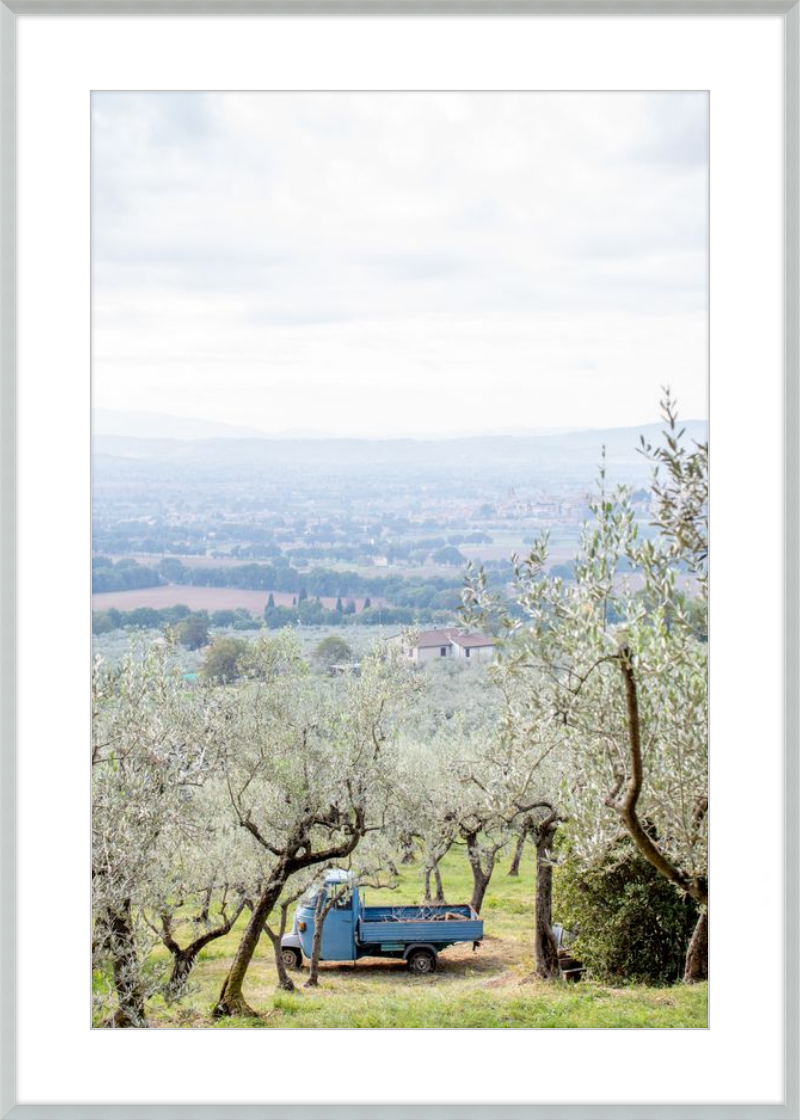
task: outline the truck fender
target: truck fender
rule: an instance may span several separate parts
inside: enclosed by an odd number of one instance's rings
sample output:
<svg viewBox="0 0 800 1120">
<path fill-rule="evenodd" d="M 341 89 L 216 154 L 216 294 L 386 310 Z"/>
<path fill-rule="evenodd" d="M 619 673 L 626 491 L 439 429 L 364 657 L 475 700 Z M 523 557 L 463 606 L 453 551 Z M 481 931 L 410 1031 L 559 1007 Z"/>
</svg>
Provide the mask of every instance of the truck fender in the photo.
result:
<svg viewBox="0 0 800 1120">
<path fill-rule="evenodd" d="M 414 942 L 407 945 L 403 953 L 403 959 L 406 960 L 410 952 L 422 948 L 426 949 L 432 952 L 438 958 L 438 950 L 435 945 L 428 943 Z"/>
<path fill-rule="evenodd" d="M 293 932 L 289 932 L 282 937 L 281 942 L 281 946 L 287 948 L 296 948 L 302 952 L 302 944 L 299 935 Z"/>
</svg>

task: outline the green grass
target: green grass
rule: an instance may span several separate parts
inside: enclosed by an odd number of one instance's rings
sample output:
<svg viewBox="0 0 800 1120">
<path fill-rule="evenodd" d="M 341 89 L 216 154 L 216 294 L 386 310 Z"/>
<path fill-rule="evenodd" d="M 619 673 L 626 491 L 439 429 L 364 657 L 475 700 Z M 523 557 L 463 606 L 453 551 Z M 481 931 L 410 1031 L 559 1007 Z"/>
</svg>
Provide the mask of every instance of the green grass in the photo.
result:
<svg viewBox="0 0 800 1120">
<path fill-rule="evenodd" d="M 438 972 L 428 977 L 411 977 L 401 962 L 380 960 L 321 966 L 320 988 L 315 991 L 278 992 L 271 945 L 264 935 L 245 982 L 245 996 L 260 1018 L 213 1021 L 210 1014 L 246 918 L 228 936 L 210 944 L 193 971 L 188 992 L 180 1002 L 168 1006 L 159 996 L 148 1003 L 148 1018 L 153 1027 L 275 1028 L 520 1027 L 568 1028 L 581 1027 L 707 1027 L 707 985 L 649 988 L 641 986 L 610 988 L 585 979 L 577 984 L 545 983 L 532 978 L 533 853 L 526 851 L 519 879 L 507 876 L 507 861 L 497 867 L 484 907 L 485 941 L 475 953 L 470 945 L 453 947 L 440 955 Z M 451 903 L 468 901 L 471 891 L 471 879 L 464 851 L 452 851 L 442 865 L 445 893 Z M 401 886 L 394 892 L 367 891 L 367 904 L 416 902 L 422 899 L 422 875 L 418 865 L 403 866 Z M 302 985 L 305 972 L 293 973 L 295 984 Z M 166 950 L 158 949 L 153 957 L 168 957 Z"/>
</svg>

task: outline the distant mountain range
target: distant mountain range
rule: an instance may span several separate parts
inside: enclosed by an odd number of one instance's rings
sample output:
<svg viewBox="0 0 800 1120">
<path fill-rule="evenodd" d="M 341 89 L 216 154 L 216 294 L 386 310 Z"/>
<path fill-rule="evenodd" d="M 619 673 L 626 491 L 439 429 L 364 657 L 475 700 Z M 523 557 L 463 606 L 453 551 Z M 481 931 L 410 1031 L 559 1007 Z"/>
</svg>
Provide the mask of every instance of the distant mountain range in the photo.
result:
<svg viewBox="0 0 800 1120">
<path fill-rule="evenodd" d="M 168 439 L 183 440 L 202 440 L 218 438 L 260 438 L 265 434 L 256 428 L 241 427 L 213 421 L 144 411 L 127 412 L 96 408 L 92 414 L 92 424 L 94 436 L 156 440 Z"/>
<path fill-rule="evenodd" d="M 129 412 L 96 408 L 91 418 L 96 450 L 105 449 L 106 440 L 122 441 L 131 440 L 164 443 L 173 441 L 190 442 L 213 440 L 255 440 L 271 442 L 318 442 L 322 444 L 346 444 L 375 443 L 405 446 L 412 444 L 451 444 L 464 441 L 553 439 L 568 436 L 580 441 L 583 436 L 595 445 L 599 436 L 614 439 L 617 433 L 660 433 L 661 424 L 649 424 L 638 427 L 606 429 L 542 428 L 511 427 L 481 432 L 472 431 L 438 436 L 417 436 L 372 440 L 333 435 L 304 429 L 294 429 L 271 434 L 255 428 L 234 425 L 202 418 L 183 417 L 156 412 L 142 411 Z M 706 422 L 691 420 L 687 424 L 693 428 Z M 135 450 L 132 444 L 128 453 L 138 456 Z"/>
<path fill-rule="evenodd" d="M 276 464 L 285 469 L 297 465 L 312 467 L 332 464 L 346 468 L 370 467 L 393 468 L 412 464 L 417 467 L 463 466 L 479 470 L 482 464 L 500 466 L 522 464 L 546 470 L 568 467 L 596 469 L 604 446 L 608 464 L 619 466 L 647 466 L 638 450 L 641 435 L 657 446 L 661 441 L 662 423 L 655 423 L 632 427 L 511 436 L 494 435 L 440 440 L 410 439 L 364 440 L 353 439 L 238 437 L 219 436 L 199 438 L 182 437 L 143 439 L 121 434 L 105 434 L 95 426 L 93 449 L 97 468 L 112 459 L 189 466 L 225 467 L 244 466 L 263 468 Z M 705 421 L 689 420 L 683 423 L 686 442 L 707 440 L 708 425 Z"/>
</svg>

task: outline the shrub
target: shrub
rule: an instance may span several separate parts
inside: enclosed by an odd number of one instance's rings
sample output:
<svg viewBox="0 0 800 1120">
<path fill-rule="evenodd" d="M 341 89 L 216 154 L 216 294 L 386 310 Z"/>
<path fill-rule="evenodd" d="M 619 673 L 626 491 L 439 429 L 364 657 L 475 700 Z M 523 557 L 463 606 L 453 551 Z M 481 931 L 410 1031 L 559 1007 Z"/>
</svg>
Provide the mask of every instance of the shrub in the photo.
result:
<svg viewBox="0 0 800 1120">
<path fill-rule="evenodd" d="M 318 643 L 313 654 L 315 662 L 323 669 L 330 670 L 334 665 L 350 663 L 353 657 L 353 652 L 349 644 L 343 639 L 336 635 L 329 635 Z"/>
<path fill-rule="evenodd" d="M 671 984 L 681 977 L 687 948 L 697 917 L 697 908 L 691 899 L 685 898 L 641 856 L 631 840 L 626 837 L 618 840 L 597 859 L 587 864 L 571 851 L 563 857 L 554 875 L 554 915 L 557 921 L 577 935 L 571 950 L 591 971 L 596 978 L 611 983 L 630 982 L 658 985 Z"/>
<path fill-rule="evenodd" d="M 209 638 L 209 629 L 207 616 L 202 613 L 190 614 L 177 628 L 178 641 L 188 649 L 197 650 L 208 644 Z"/>
<path fill-rule="evenodd" d="M 221 683 L 229 683 L 237 679 L 240 675 L 242 658 L 246 655 L 249 649 L 249 643 L 243 640 L 230 637 L 223 637 L 216 640 L 206 649 L 202 665 L 202 672 L 204 676 L 211 680 Z"/>
</svg>

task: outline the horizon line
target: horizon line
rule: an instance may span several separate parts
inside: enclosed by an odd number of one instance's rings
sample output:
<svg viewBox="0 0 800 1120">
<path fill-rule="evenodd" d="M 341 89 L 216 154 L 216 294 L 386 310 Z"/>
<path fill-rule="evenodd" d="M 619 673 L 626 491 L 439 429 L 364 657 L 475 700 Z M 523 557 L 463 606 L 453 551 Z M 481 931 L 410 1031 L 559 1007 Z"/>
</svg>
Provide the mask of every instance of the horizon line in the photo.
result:
<svg viewBox="0 0 800 1120">
<path fill-rule="evenodd" d="M 408 442 L 413 443 L 505 438 L 510 439 L 533 439 L 559 435 L 573 435 L 620 431 L 633 431 L 667 425 L 663 418 L 595 427 L 574 427 L 555 425 L 551 427 L 524 429 L 492 429 L 484 431 L 472 431 L 420 433 L 396 433 L 379 436 L 372 436 L 338 432 L 291 430 L 271 433 L 253 429 L 248 430 L 234 424 L 226 425 L 222 422 L 210 421 L 194 417 L 168 417 L 163 413 L 164 419 L 173 418 L 180 423 L 210 424 L 242 433 L 237 435 L 221 433 L 208 435 L 134 434 L 117 431 L 92 431 L 92 438 L 128 439 L 143 441 L 194 442 L 347 442 L 371 443 Z M 691 424 L 709 424 L 709 417 L 692 416 L 679 420 L 679 428 Z"/>
</svg>

